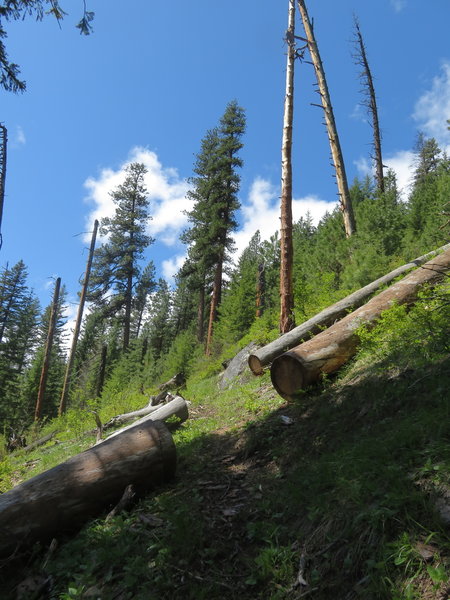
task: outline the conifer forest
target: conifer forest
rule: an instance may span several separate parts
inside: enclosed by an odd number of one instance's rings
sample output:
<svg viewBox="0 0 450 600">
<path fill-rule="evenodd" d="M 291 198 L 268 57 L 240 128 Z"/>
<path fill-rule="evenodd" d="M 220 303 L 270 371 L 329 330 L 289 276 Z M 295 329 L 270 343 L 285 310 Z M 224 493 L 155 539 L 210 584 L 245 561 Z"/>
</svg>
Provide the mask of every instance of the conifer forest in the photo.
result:
<svg viewBox="0 0 450 600">
<path fill-rule="evenodd" d="M 368 174 L 348 180 L 339 135 L 339 115 L 333 113 L 333 86 L 328 84 L 314 24 L 314 2 L 286 0 L 287 30 L 280 32 L 286 61 L 279 121 L 281 181 L 278 219 L 268 240 L 257 229 L 243 252 L 237 254 L 234 235 L 239 228 L 242 183 L 246 176 L 245 145 L 250 111 L 232 93 L 212 128 L 198 133 L 184 212 L 186 225 L 179 238 L 186 252 L 173 281 L 162 278 L 151 253 L 156 241 L 148 228 L 154 216 L 145 163 L 129 161 L 122 180 L 108 191 L 114 209 L 94 222 L 79 284 L 76 319 L 70 322 L 64 272 L 53 278 L 47 307 L 33 288 L 30 267 L 22 260 L 10 265 L 0 253 L 0 539 L 0 598 L 10 599 L 220 599 L 444 599 L 450 597 L 450 250 L 450 156 L 435 138 L 417 131 L 409 188 L 401 190 L 395 170 L 383 160 L 383 117 L 373 75 L 362 23 L 354 16 L 352 52 L 367 121 Z M 317 222 L 308 211 L 297 220 L 291 215 L 296 166 L 292 159 L 292 142 L 305 145 L 292 117 L 302 82 L 293 76 L 306 62 L 314 75 L 318 104 L 310 110 L 321 112 L 338 201 Z M 60 2 L 0 2 L 0 85 L 2 94 L 28 94 L 19 67 L 8 54 L 7 24 L 25 18 L 65 20 Z M 8 117 L 0 114 L 0 227 L 2 239 L 10 235 L 2 221 L 3 212 L 16 210 L 8 195 Z M 77 29 L 86 36 L 95 36 L 94 1 L 82 4 Z M 387 303 L 378 310 L 376 302 L 389 293 Z M 450 115 L 439 125 L 450 131 Z M 392 273 L 373 288 L 364 287 Z"/>
</svg>

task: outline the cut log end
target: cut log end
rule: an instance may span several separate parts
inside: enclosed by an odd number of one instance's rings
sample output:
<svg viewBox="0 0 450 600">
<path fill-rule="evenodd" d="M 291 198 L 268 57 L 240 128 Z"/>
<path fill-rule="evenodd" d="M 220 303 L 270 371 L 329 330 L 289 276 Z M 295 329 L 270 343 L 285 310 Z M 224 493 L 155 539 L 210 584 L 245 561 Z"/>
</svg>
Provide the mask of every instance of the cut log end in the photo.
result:
<svg viewBox="0 0 450 600">
<path fill-rule="evenodd" d="M 277 392 L 286 400 L 294 400 L 300 396 L 302 390 L 305 386 L 305 375 L 303 366 L 299 358 L 295 355 L 291 353 L 285 353 L 274 360 L 271 369 L 271 377 L 272 383 Z"/>
<path fill-rule="evenodd" d="M 255 355 L 254 354 L 250 354 L 248 358 L 248 364 L 251 370 L 254 375 L 262 375 L 263 373 L 263 365 L 259 358 Z"/>
</svg>

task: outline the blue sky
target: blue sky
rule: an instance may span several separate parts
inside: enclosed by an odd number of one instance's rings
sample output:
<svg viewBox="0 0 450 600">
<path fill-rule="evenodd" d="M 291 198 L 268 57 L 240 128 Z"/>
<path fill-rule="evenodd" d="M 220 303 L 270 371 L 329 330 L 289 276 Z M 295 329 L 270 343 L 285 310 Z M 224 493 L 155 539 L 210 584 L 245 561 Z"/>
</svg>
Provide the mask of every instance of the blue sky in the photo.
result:
<svg viewBox="0 0 450 600">
<path fill-rule="evenodd" d="M 85 38 L 74 28 L 82 12 L 81 0 L 61 1 L 68 14 L 60 27 L 51 17 L 38 23 L 31 19 L 7 25 L 9 58 L 19 64 L 29 89 L 21 96 L 1 91 L 0 119 L 9 131 L 8 164 L 0 266 L 23 259 L 29 270 L 29 281 L 44 305 L 49 303 L 52 278 L 61 276 L 74 303 L 84 269 L 93 218 L 107 215 L 111 208 L 108 192 L 121 182 L 127 161 L 140 159 L 149 169 L 147 184 L 153 217 L 149 231 L 158 241 L 148 249 L 148 258 L 155 260 L 159 276 L 171 277 L 185 252 L 177 237 L 186 224 L 182 210 L 190 208 L 185 196 L 196 153 L 207 130 L 216 125 L 228 102 L 235 98 L 247 111 L 247 131 L 244 138 L 240 224 L 235 243 L 241 251 L 257 228 L 267 237 L 278 228 L 281 135 L 285 72 L 284 34 L 287 21 L 287 0 L 231 0 L 227 3 L 208 0 L 131 0 L 126 3 L 115 0 L 88 0 L 88 9 L 95 11 L 94 34 Z M 401 187 L 407 186 L 414 143 L 418 129 L 436 137 L 444 148 L 450 145 L 444 122 L 450 117 L 450 0 L 413 0 L 309 0 L 308 5 L 327 76 L 350 182 L 370 170 L 370 130 L 361 101 L 358 69 L 352 60 L 353 14 L 358 15 L 374 77 L 379 105 L 385 163 L 396 168 Z M 314 79 L 311 65 L 296 65 L 294 152 L 294 214 L 297 218 L 309 210 L 316 220 L 337 200 L 321 110 L 310 105 L 318 100 L 312 86 Z M 297 34 L 302 35 L 301 22 L 297 20 Z"/>
</svg>

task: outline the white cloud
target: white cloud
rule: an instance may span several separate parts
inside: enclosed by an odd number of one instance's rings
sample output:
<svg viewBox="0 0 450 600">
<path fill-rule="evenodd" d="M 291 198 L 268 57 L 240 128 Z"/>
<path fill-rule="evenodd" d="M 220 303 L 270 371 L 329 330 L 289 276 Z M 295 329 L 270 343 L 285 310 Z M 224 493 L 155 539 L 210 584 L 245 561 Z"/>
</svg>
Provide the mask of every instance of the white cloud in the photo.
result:
<svg viewBox="0 0 450 600">
<path fill-rule="evenodd" d="M 450 117 L 450 60 L 442 62 L 441 73 L 433 79 L 431 89 L 423 94 L 416 103 L 413 117 L 419 124 L 421 128 L 427 136 L 435 138 L 440 145 L 450 144 L 450 132 L 447 128 L 447 121 Z"/>
<path fill-rule="evenodd" d="M 391 0 L 391 4 L 395 11 L 396 12 L 401 12 L 407 5 L 407 0 Z"/>
<path fill-rule="evenodd" d="M 397 186 L 399 190 L 401 198 L 406 201 L 412 181 L 412 174 L 414 170 L 415 154 L 413 151 L 408 150 L 406 151 L 400 151 L 389 157 L 384 158 L 384 163 L 396 173 L 397 179 Z"/>
<path fill-rule="evenodd" d="M 150 202 L 150 213 L 153 217 L 148 226 L 148 233 L 169 246 L 175 244 L 181 231 L 187 223 L 187 218 L 182 212 L 191 208 L 191 202 L 186 197 L 189 186 L 186 180 L 180 178 L 176 169 L 163 167 L 155 153 L 145 148 L 135 147 L 131 151 L 128 159 L 116 170 L 108 168 L 102 170 L 97 178 L 89 177 L 84 184 L 88 191 L 87 202 L 94 204 L 94 208 L 88 216 L 88 230 L 92 229 L 94 220 L 113 215 L 115 207 L 109 193 L 124 181 L 126 168 L 131 162 L 139 162 L 144 164 L 148 171 L 145 177 L 145 182 Z M 91 234 L 86 234 L 85 241 L 89 241 Z"/>
<path fill-rule="evenodd" d="M 357 169 L 360 175 L 364 177 L 368 175 L 373 175 L 373 167 L 367 157 L 361 157 L 353 161 L 353 162 Z"/>
<path fill-rule="evenodd" d="M 262 239 L 268 239 L 280 228 L 280 193 L 278 188 L 269 181 L 258 177 L 252 184 L 247 202 L 243 203 L 242 209 L 243 223 L 241 229 L 235 233 L 234 237 L 237 250 L 236 257 L 245 249 L 254 233 L 259 229 Z M 293 221 L 297 221 L 309 212 L 316 225 L 326 212 L 332 212 L 337 202 L 326 202 L 313 195 L 292 200 Z"/>
<path fill-rule="evenodd" d="M 186 254 L 182 255 L 177 255 L 169 259 L 162 261 L 162 270 L 164 278 L 170 282 L 171 284 L 175 275 L 183 264 L 186 258 Z"/>
<path fill-rule="evenodd" d="M 21 126 L 17 126 L 16 130 L 15 143 L 18 145 L 25 145 L 26 143 L 26 138 L 23 130 Z"/>
</svg>

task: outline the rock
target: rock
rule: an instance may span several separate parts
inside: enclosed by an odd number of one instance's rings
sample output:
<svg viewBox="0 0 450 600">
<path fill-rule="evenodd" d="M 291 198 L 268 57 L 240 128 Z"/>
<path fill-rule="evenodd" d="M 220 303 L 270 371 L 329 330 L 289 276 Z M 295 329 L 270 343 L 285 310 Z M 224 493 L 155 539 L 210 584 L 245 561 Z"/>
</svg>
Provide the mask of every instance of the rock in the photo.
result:
<svg viewBox="0 0 450 600">
<path fill-rule="evenodd" d="M 248 356 L 255 351 L 258 347 L 255 342 L 252 342 L 244 347 L 229 363 L 225 370 L 219 377 L 219 381 L 218 383 L 219 389 L 224 390 L 230 388 L 236 381 L 239 375 L 241 375 L 246 369 L 250 376 L 250 372 L 248 368 Z"/>
</svg>

